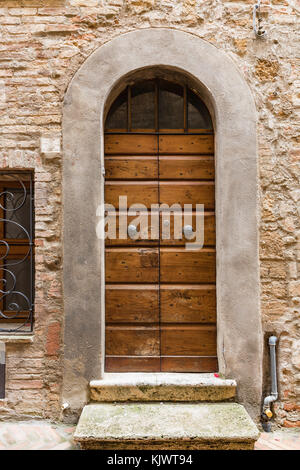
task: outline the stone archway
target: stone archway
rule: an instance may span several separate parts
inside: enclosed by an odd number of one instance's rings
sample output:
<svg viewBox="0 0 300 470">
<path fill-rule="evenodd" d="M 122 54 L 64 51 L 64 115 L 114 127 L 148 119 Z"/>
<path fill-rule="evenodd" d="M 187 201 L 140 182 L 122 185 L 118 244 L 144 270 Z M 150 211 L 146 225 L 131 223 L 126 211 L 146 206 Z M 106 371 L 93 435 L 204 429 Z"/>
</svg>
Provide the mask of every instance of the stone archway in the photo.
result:
<svg viewBox="0 0 300 470">
<path fill-rule="evenodd" d="M 218 353 L 220 373 L 238 381 L 238 398 L 254 415 L 258 413 L 261 398 L 262 376 L 262 341 L 259 296 L 257 160 L 256 127 L 256 111 L 250 89 L 230 58 L 209 43 L 191 34 L 175 30 L 154 28 L 138 30 L 119 36 L 100 47 L 87 59 L 74 76 L 66 93 L 63 114 L 64 173 L 63 177 L 64 209 L 64 293 L 65 315 L 64 385 L 63 400 L 68 402 L 72 411 L 79 412 L 87 400 L 88 382 L 92 379 L 99 379 L 103 371 L 104 329 L 104 243 L 98 239 L 96 232 L 97 220 L 97 209 L 103 202 L 104 177 L 103 124 L 107 100 L 122 78 L 136 71 L 149 67 L 164 67 L 185 74 L 196 85 L 213 116 L 216 135 L 216 206 L 217 228 L 217 291 Z"/>
</svg>

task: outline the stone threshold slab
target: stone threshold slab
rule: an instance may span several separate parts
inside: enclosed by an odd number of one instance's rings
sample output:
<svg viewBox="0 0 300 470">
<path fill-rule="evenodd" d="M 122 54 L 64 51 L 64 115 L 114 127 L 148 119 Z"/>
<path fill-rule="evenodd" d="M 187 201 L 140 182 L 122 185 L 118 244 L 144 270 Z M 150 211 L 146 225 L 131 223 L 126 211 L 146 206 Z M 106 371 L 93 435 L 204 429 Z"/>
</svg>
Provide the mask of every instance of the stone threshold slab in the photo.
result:
<svg viewBox="0 0 300 470">
<path fill-rule="evenodd" d="M 14 334 L 0 334 L 0 342 L 9 343 L 33 343 L 34 339 L 34 336 L 35 335 L 26 333 L 22 334 L 16 334 L 12 333 Z"/>
<path fill-rule="evenodd" d="M 89 449 L 93 448 L 104 449 L 253 449 L 255 441 L 259 438 L 259 431 L 242 405 L 235 403 L 134 403 L 120 404 L 99 403 L 85 405 L 74 435 L 74 440 L 79 443 L 82 448 Z"/>
<path fill-rule="evenodd" d="M 90 397 L 92 401 L 107 402 L 144 401 L 216 401 L 233 400 L 235 396 L 237 383 L 233 380 L 218 378 L 213 374 L 165 373 L 108 373 L 100 380 L 94 380 L 90 382 Z"/>
</svg>

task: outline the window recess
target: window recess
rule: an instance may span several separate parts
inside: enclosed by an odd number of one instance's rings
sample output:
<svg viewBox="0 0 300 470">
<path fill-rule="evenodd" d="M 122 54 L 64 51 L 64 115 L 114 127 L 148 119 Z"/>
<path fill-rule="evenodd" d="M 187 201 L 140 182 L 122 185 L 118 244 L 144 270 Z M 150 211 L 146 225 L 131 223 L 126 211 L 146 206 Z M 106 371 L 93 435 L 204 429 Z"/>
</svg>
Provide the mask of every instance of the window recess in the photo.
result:
<svg viewBox="0 0 300 470">
<path fill-rule="evenodd" d="M 13 333 L 29 333 L 33 331 L 34 279 L 34 235 L 33 231 L 34 223 L 33 194 L 33 175 L 28 172 L 8 172 L 0 171 L 0 334 Z"/>
</svg>

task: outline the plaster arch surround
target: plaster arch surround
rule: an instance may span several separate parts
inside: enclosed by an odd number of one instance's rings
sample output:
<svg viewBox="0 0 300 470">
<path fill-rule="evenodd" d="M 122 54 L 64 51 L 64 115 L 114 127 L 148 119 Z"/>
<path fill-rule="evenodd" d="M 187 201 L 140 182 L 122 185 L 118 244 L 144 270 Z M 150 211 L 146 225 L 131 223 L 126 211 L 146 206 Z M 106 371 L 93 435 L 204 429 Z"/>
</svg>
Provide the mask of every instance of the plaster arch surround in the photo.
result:
<svg viewBox="0 0 300 470">
<path fill-rule="evenodd" d="M 101 378 L 103 373 L 105 308 L 104 301 L 104 242 L 97 237 L 96 228 L 99 221 L 97 210 L 104 199 L 104 136 L 103 129 L 106 104 L 111 92 L 124 77 L 148 67 L 164 67 L 181 73 L 194 83 L 212 113 L 216 139 L 215 147 L 216 169 L 217 331 L 219 372 L 237 381 L 239 402 L 245 405 L 252 416 L 258 417 L 262 390 L 262 340 L 259 287 L 258 230 L 258 188 L 256 126 L 256 109 L 249 87 L 232 60 L 216 47 L 192 34 L 171 29 L 151 28 L 138 30 L 121 35 L 104 44 L 91 54 L 73 77 L 66 94 L 63 109 L 63 153 L 64 245 L 64 376 L 63 401 L 68 402 L 70 413 L 78 414 L 87 400 L 89 380 Z"/>
</svg>

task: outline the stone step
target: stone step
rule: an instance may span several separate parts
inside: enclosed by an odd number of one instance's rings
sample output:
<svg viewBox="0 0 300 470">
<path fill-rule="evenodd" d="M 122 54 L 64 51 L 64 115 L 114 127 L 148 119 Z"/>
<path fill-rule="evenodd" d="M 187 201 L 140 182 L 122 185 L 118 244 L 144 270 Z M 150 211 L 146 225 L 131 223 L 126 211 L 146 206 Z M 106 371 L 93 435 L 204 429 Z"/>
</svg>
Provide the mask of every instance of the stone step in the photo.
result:
<svg viewBox="0 0 300 470">
<path fill-rule="evenodd" d="M 253 449 L 255 441 L 260 437 L 258 430 L 242 405 L 234 403 L 107 403 L 97 403 L 85 405 L 74 435 L 74 440 L 79 443 L 82 449 L 106 449 L 113 450 L 134 449 L 138 450 L 147 449 L 167 450 L 172 449 L 182 450 L 203 449 Z"/>
<path fill-rule="evenodd" d="M 181 374 L 171 373 L 124 373 L 120 374 L 106 373 L 102 380 L 95 380 L 90 382 L 90 397 L 92 401 L 102 402 L 153 401 L 191 402 L 198 401 L 221 401 L 234 400 L 236 392 L 236 382 L 233 380 L 217 378 L 212 374 L 191 374 L 185 373 Z"/>
</svg>

